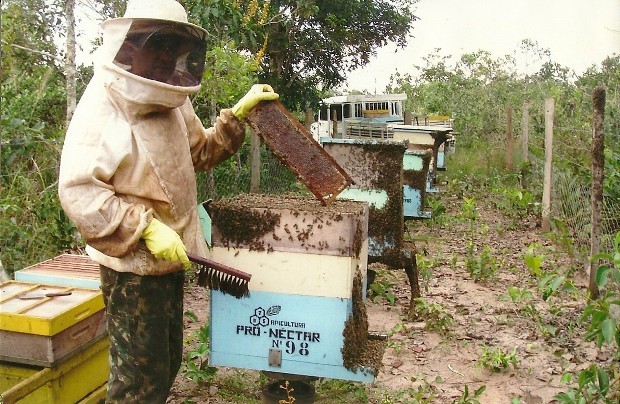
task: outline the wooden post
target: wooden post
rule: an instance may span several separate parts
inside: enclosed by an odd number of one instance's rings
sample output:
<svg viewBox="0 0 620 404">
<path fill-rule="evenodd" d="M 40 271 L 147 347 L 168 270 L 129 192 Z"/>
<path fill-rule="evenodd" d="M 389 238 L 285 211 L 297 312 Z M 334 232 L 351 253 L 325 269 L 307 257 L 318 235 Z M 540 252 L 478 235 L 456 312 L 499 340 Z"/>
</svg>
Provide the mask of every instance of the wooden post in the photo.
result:
<svg viewBox="0 0 620 404">
<path fill-rule="evenodd" d="M 601 215 L 603 204 L 603 191 L 604 169 L 605 160 L 604 153 L 604 115 L 606 96 L 605 88 L 600 86 L 595 88 L 592 95 L 593 105 L 593 129 L 592 152 L 592 186 L 591 193 L 592 215 L 591 240 L 591 258 L 600 252 L 601 219 Z M 599 294 L 598 286 L 596 282 L 596 276 L 598 264 L 598 260 L 591 260 L 589 271 L 589 287 L 590 299 L 597 299 Z"/>
<path fill-rule="evenodd" d="M 412 112 L 410 111 L 405 111 L 404 114 L 404 122 L 403 120 L 404 125 L 411 125 L 412 123 Z"/>
<path fill-rule="evenodd" d="M 513 164 L 513 151 L 514 149 L 513 144 L 512 121 L 512 110 L 509 106 L 506 111 L 506 117 L 507 121 L 506 128 L 506 169 L 508 172 L 512 172 L 514 167 Z"/>
<path fill-rule="evenodd" d="M 543 196 L 541 207 L 542 213 L 541 223 L 542 231 L 546 232 L 550 232 L 551 193 L 552 181 L 552 161 L 553 153 L 552 149 L 553 143 L 553 130 L 554 108 L 554 98 L 547 98 L 545 101 L 545 154 L 544 173 Z"/>
<path fill-rule="evenodd" d="M 525 162 L 527 162 L 529 157 L 529 104 L 526 102 L 523 106 L 522 129 L 522 157 Z"/>
<path fill-rule="evenodd" d="M 308 107 L 305 110 L 305 120 L 304 125 L 307 130 L 310 131 L 311 125 L 313 121 L 313 113 L 312 108 Z"/>
<path fill-rule="evenodd" d="M 336 138 L 337 136 L 338 131 L 337 112 L 334 110 L 333 109 L 331 118 L 332 124 L 332 138 Z"/>
<path fill-rule="evenodd" d="M 251 143 L 250 142 L 251 152 L 251 168 L 250 189 L 250 193 L 260 193 L 260 178 L 261 164 L 260 151 L 261 141 L 258 135 L 254 133 L 254 131 L 250 129 Z"/>
</svg>

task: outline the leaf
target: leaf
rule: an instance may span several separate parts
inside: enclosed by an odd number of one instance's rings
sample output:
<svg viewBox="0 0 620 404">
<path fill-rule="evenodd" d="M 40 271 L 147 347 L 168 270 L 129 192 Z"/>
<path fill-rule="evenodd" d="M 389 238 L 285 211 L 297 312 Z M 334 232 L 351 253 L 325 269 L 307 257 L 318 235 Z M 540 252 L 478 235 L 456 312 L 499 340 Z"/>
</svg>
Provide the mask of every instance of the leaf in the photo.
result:
<svg viewBox="0 0 620 404">
<path fill-rule="evenodd" d="M 606 371 L 602 368 L 597 368 L 598 383 L 600 391 L 606 391 L 609 387 L 609 376 Z"/>
<path fill-rule="evenodd" d="M 198 318 L 196 314 L 192 311 L 185 311 L 185 316 L 189 318 L 191 321 L 196 322 L 198 321 Z"/>
<path fill-rule="evenodd" d="M 571 281 L 569 281 L 565 283 L 561 290 L 563 292 L 570 292 L 568 293 L 574 292 L 578 292 L 578 290 Z"/>
<path fill-rule="evenodd" d="M 554 396 L 554 399 L 561 403 L 573 403 L 573 401 L 569 394 L 567 393 L 561 392 L 563 393 L 559 393 Z"/>
<path fill-rule="evenodd" d="M 607 318 L 602 324 L 602 334 L 604 338 L 606 343 L 611 344 L 615 339 L 616 333 L 618 332 L 617 327 L 617 323 L 615 319 L 611 318 Z"/>
<path fill-rule="evenodd" d="M 607 282 L 608 278 L 608 275 L 611 270 L 611 268 L 607 265 L 602 265 L 598 267 L 596 274 L 596 283 L 599 288 L 600 288 L 604 287 Z"/>
<path fill-rule="evenodd" d="M 559 286 L 563 284 L 565 280 L 565 276 L 561 275 L 563 276 L 559 276 L 553 280 L 549 287 L 550 287 L 551 290 L 556 291 L 559 287 Z"/>
<path fill-rule="evenodd" d="M 578 384 L 580 391 L 584 386 L 589 383 L 595 378 L 594 370 L 590 367 L 580 372 L 578 379 Z"/>
<path fill-rule="evenodd" d="M 594 255 L 593 255 L 590 260 L 590 262 L 593 262 L 603 260 L 612 260 L 612 255 L 607 253 L 599 253 Z"/>
</svg>

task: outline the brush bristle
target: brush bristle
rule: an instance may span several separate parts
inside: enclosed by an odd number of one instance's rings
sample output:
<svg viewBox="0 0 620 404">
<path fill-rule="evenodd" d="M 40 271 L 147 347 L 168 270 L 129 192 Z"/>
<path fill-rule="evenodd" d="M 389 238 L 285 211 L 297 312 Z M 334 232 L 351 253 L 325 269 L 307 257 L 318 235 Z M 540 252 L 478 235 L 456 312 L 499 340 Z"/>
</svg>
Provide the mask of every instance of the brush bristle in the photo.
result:
<svg viewBox="0 0 620 404">
<path fill-rule="evenodd" d="M 233 296 L 238 299 L 242 298 L 246 298 L 250 296 L 248 284 L 249 282 L 231 275 L 223 273 L 209 267 L 200 265 L 197 271 L 197 284 L 200 286 L 219 291 L 225 294 Z"/>
</svg>

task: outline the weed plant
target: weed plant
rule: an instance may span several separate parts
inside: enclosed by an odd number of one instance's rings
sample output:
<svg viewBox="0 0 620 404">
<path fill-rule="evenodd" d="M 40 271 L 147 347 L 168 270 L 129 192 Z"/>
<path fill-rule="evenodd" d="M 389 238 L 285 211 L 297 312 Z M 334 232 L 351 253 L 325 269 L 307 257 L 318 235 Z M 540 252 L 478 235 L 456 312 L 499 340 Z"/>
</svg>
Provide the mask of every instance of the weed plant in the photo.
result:
<svg viewBox="0 0 620 404">
<path fill-rule="evenodd" d="M 380 269 L 376 270 L 376 274 L 373 282 L 369 285 L 367 298 L 376 303 L 385 300 L 391 305 L 396 304 L 396 298 L 393 291 L 394 285 L 396 281 L 396 276 L 392 270 Z"/>
<path fill-rule="evenodd" d="M 599 289 L 604 292 L 597 300 L 590 299 L 580 319 L 588 326 L 584 336 L 585 341 L 595 341 L 598 347 L 607 346 L 613 349 L 613 359 L 607 364 L 592 364 L 577 375 L 577 384 L 572 386 L 567 390 L 556 395 L 555 399 L 561 404 L 599 403 L 620 403 L 620 319 L 618 315 L 618 309 L 620 305 L 620 231 L 615 237 L 612 252 L 595 255 L 592 259 L 601 261 L 596 273 L 596 283 Z M 562 381 L 571 385 L 574 374 L 568 373 L 563 375 Z"/>
<path fill-rule="evenodd" d="M 466 267 L 470 275 L 475 282 L 484 282 L 496 279 L 500 264 L 497 259 L 493 254 L 493 251 L 486 245 L 482 250 L 479 256 L 471 255 L 466 258 Z"/>
<path fill-rule="evenodd" d="M 442 202 L 441 199 L 433 196 L 427 196 L 425 199 L 425 203 L 431 212 L 431 218 L 425 221 L 428 227 L 432 229 L 436 226 L 442 227 L 447 221 L 446 212 L 446 208 Z"/>
<path fill-rule="evenodd" d="M 427 331 L 436 332 L 443 337 L 451 337 L 451 327 L 454 323 L 454 317 L 443 307 L 440 304 L 432 302 L 428 302 L 423 298 L 416 298 L 415 301 L 416 302 L 415 307 L 417 315 L 419 319 L 424 319 L 425 323 L 425 330 Z"/>
<path fill-rule="evenodd" d="M 506 351 L 500 348 L 494 347 L 483 346 L 483 350 L 481 356 L 478 360 L 477 365 L 479 367 L 485 368 L 493 372 L 499 372 L 511 366 L 516 370 L 518 366 L 518 362 L 516 354 L 516 348 L 509 352 Z"/>
<path fill-rule="evenodd" d="M 208 323 L 204 325 L 191 336 L 189 342 L 191 348 L 186 354 L 183 363 L 182 372 L 186 378 L 195 382 L 198 384 L 202 384 L 213 381 L 217 372 L 217 368 L 208 366 L 208 360 L 210 349 L 210 325 Z M 196 318 L 192 313 L 185 313 L 189 318 Z"/>
<path fill-rule="evenodd" d="M 486 389 L 485 384 L 477 389 L 470 396 L 469 390 L 469 386 L 465 384 L 463 393 L 458 399 L 453 402 L 455 404 L 480 404 L 479 397 L 483 394 Z"/>
</svg>

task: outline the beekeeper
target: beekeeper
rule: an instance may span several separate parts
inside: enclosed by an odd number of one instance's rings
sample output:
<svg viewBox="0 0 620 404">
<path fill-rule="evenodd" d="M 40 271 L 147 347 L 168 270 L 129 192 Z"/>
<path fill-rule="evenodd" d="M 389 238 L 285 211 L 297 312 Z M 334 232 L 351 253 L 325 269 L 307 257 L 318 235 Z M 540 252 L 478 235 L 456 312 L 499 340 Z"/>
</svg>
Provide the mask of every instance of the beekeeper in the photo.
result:
<svg viewBox="0 0 620 404">
<path fill-rule="evenodd" d="M 237 152 L 244 140 L 245 128 L 242 118 L 260 101 L 278 99 L 269 85 L 255 85 L 232 109 L 222 109 L 214 126 L 206 129 L 196 115 L 188 96 L 199 90 L 205 62 L 205 30 L 188 22 L 184 8 L 174 0 L 131 0 L 123 17 L 103 22 L 103 45 L 98 49 L 94 75 L 78 105 L 67 132 L 61 158 L 59 181 L 59 195 L 62 206 L 87 243 L 86 250 L 90 257 L 100 264 L 101 287 L 107 312 L 107 324 L 110 341 L 110 372 L 106 402 L 164 403 L 181 364 L 183 343 L 182 334 L 184 268 L 189 265 L 186 250 L 205 256 L 207 248 L 199 225 L 195 171 L 208 170 Z"/>
</svg>

